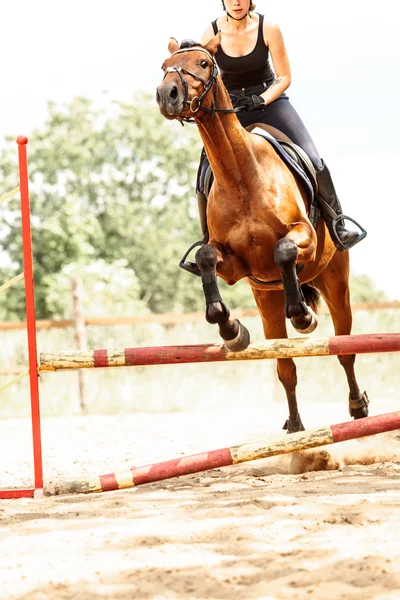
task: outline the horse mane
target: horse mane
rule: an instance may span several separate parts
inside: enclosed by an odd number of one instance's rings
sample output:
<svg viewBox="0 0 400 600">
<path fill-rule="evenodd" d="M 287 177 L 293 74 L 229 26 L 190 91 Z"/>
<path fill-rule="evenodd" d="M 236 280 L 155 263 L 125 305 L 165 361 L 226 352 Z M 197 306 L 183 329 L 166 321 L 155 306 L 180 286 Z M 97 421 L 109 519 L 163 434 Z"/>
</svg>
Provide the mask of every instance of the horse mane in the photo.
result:
<svg viewBox="0 0 400 600">
<path fill-rule="evenodd" d="M 205 48 L 205 46 L 200 43 L 195 41 L 192 39 L 184 39 L 180 44 L 180 49 L 184 49 L 189 48 L 196 46 L 196 47 Z"/>
</svg>

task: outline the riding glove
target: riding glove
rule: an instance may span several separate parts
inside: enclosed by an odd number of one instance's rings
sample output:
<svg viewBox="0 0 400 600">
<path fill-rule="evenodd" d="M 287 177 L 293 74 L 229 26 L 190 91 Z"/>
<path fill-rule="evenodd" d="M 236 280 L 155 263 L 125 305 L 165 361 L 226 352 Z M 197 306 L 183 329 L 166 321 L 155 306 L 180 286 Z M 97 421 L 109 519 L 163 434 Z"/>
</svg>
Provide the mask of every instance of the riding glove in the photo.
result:
<svg viewBox="0 0 400 600">
<path fill-rule="evenodd" d="M 266 106 L 264 98 L 261 96 L 255 95 L 250 96 L 245 96 L 238 100 L 238 106 L 244 110 L 250 111 L 259 110 L 264 110 Z"/>
</svg>

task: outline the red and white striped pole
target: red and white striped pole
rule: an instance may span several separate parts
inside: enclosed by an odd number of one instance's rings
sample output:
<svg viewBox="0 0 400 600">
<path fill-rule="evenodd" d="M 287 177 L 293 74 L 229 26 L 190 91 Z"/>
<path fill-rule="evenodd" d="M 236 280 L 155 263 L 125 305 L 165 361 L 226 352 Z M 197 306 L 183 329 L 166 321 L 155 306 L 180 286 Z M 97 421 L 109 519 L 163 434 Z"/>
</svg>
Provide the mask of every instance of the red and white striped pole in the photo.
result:
<svg viewBox="0 0 400 600">
<path fill-rule="evenodd" d="M 40 353 L 40 371 L 51 371 L 71 369 L 157 365 L 252 360 L 273 359 L 295 357 L 345 355 L 367 353 L 400 352 L 400 333 L 384 333 L 382 334 L 369 334 L 347 335 L 317 339 L 310 338 L 276 339 L 253 342 L 244 351 L 238 352 L 229 351 L 223 344 L 210 344 L 129 348 L 113 350 L 101 349 L 86 351 L 74 351 L 55 353 Z"/>
<path fill-rule="evenodd" d="M 111 473 L 86 479 L 68 481 L 53 485 L 46 490 L 46 494 L 51 495 L 81 493 L 105 492 L 135 487 L 144 484 L 177 477 L 231 465 L 317 447 L 376 434 L 400 429 L 400 411 L 382 415 L 283 436 L 276 437 L 261 441 L 244 444 L 183 457 L 139 467 L 134 467 L 126 471 Z"/>
</svg>

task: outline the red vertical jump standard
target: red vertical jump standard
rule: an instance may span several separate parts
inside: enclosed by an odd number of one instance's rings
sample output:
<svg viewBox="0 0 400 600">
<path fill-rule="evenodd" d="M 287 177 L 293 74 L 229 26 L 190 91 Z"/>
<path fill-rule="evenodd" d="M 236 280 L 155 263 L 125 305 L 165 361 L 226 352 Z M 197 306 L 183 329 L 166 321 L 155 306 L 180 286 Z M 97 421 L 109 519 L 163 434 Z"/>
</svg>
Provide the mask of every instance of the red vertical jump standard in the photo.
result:
<svg viewBox="0 0 400 600">
<path fill-rule="evenodd" d="M 34 289 L 31 236 L 27 154 L 26 147 L 28 139 L 22 135 L 17 138 L 18 149 L 21 207 L 23 252 L 24 273 L 26 306 L 26 319 L 28 342 L 29 370 L 30 386 L 32 431 L 33 441 L 34 488 L 26 489 L 16 489 L 0 490 L 0 498 L 13 498 L 30 497 L 39 498 L 43 496 L 43 479 L 40 414 L 37 357 L 35 308 L 34 301 Z"/>
</svg>

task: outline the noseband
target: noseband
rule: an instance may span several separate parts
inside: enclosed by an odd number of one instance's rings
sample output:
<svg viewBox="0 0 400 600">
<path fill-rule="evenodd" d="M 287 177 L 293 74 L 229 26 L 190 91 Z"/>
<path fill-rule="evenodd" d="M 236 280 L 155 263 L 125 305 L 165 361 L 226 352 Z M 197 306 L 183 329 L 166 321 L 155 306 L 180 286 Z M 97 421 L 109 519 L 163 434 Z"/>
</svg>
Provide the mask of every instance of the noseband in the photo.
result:
<svg viewBox="0 0 400 600">
<path fill-rule="evenodd" d="M 171 56 L 181 53 L 196 51 L 204 52 L 212 61 L 212 67 L 210 75 L 207 81 L 199 75 L 195 74 L 180 66 L 171 66 L 167 68 L 163 80 L 171 72 L 177 73 L 182 83 L 184 90 L 184 104 L 189 105 L 190 111 L 194 114 L 201 110 L 212 113 L 212 118 L 216 112 L 223 113 L 236 113 L 239 109 L 222 109 L 215 106 L 218 96 L 218 68 L 214 57 L 205 49 L 198 47 L 181 49 L 173 53 Z M 182 74 L 186 74 L 202 82 L 204 88 L 202 94 L 189 101 L 188 96 L 188 83 Z M 211 108 L 201 105 L 207 93 L 215 86 L 214 96 Z M 193 119 L 186 117 L 178 117 L 182 121 L 193 122 Z"/>
</svg>

